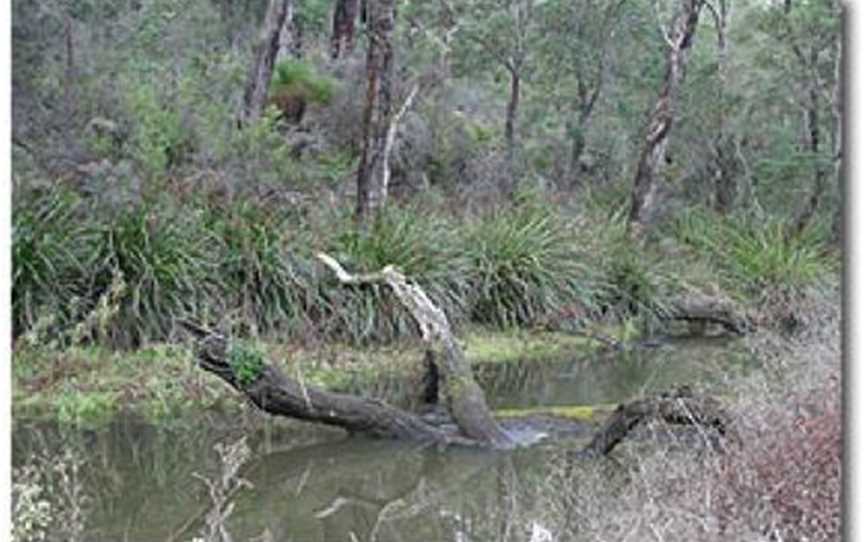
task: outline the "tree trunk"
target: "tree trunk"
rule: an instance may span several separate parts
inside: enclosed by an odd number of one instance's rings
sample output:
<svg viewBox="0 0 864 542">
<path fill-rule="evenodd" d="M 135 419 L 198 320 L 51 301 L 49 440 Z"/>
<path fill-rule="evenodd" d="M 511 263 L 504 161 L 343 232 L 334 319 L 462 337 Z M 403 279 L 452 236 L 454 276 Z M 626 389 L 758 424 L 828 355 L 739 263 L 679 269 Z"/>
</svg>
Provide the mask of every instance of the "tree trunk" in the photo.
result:
<svg viewBox="0 0 864 542">
<path fill-rule="evenodd" d="M 733 208 L 738 192 L 737 179 L 737 157 L 735 153 L 735 143 L 732 136 L 727 133 L 727 114 L 726 97 L 727 75 L 727 39 L 728 5 L 726 0 L 720 0 L 718 12 L 714 7 L 710 8 L 714 15 L 717 33 L 717 51 L 718 73 L 717 102 L 719 109 L 717 133 L 714 143 L 714 170 L 715 186 L 714 209 L 721 214 L 728 214 Z"/>
<path fill-rule="evenodd" d="M 408 282 L 405 276 L 390 266 L 375 274 L 354 276 L 349 274 L 330 256 L 319 253 L 317 257 L 332 270 L 343 284 L 358 284 L 374 282 L 384 282 L 392 289 L 402 305 L 408 310 L 420 328 L 422 338 L 434 355 L 434 362 L 444 383 L 444 393 L 451 416 L 464 436 L 480 443 L 506 449 L 514 444 L 494 419 L 487 405 L 484 393 L 474 379 L 470 365 L 452 332 L 445 313 L 432 302 L 421 288 Z"/>
<path fill-rule="evenodd" d="M 586 447 L 576 454 L 579 457 L 596 457 L 609 455 L 640 423 L 654 419 L 663 421 L 670 424 L 693 425 L 714 430 L 719 436 L 723 436 L 735 441 L 740 441 L 732 426 L 732 419 L 714 398 L 694 394 L 688 387 L 682 387 L 670 392 L 662 393 L 655 397 L 637 400 L 627 404 L 620 405 Z"/>
<path fill-rule="evenodd" d="M 816 213 L 825 189 L 826 170 L 820 162 L 818 154 L 820 150 L 821 138 L 821 132 L 819 126 L 819 107 L 818 92 L 813 82 L 809 91 L 808 105 L 805 116 L 809 150 L 814 161 L 814 179 L 811 191 L 803 206 L 796 215 L 786 236 L 792 238 L 799 236 L 807 227 Z M 815 64 L 815 48 L 810 58 Z"/>
<path fill-rule="evenodd" d="M 509 170 L 509 176 L 507 190 L 509 196 L 513 196 L 516 192 L 517 188 L 516 157 L 516 136 L 518 112 L 520 97 L 521 78 L 517 68 L 511 67 L 509 71 L 511 76 L 510 94 L 506 110 L 505 132 L 506 157 Z"/>
<path fill-rule="evenodd" d="M 358 14 L 359 6 L 359 0 L 336 0 L 332 23 L 331 46 L 331 58 L 334 60 L 338 59 L 342 54 L 348 55 L 353 51 L 355 40 L 355 25 Z"/>
<path fill-rule="evenodd" d="M 265 20 L 260 40 L 255 53 L 255 60 L 249 74 L 244 93 L 244 108 L 242 118 L 242 123 L 248 123 L 254 121 L 260 117 L 264 109 L 276 59 L 280 49 L 280 37 L 287 22 L 289 22 L 292 14 L 293 0 L 271 0 Z"/>
<path fill-rule="evenodd" d="M 445 432 L 427 423 L 415 415 L 387 405 L 379 401 L 344 394 L 330 393 L 305 384 L 302 380 L 289 378 L 272 365 L 264 364 L 252 381 L 242 381 L 230 360 L 232 346 L 227 338 L 217 333 L 209 332 L 193 325 L 185 325 L 201 337 L 195 352 L 200 368 L 216 375 L 250 399 L 261 410 L 273 414 L 340 427 L 354 433 L 362 433 L 375 437 L 427 441 L 439 444 L 472 444 L 472 441 Z"/>
<path fill-rule="evenodd" d="M 386 144 L 391 106 L 391 82 L 393 70 L 393 48 L 392 39 L 395 23 L 395 0 L 381 0 L 370 5 L 370 35 L 367 56 L 367 89 L 363 120 L 363 147 L 357 180 L 357 196 L 356 219 L 361 225 L 385 203 L 386 194 L 382 193 L 383 183 L 383 161 Z"/>
<path fill-rule="evenodd" d="M 834 164 L 834 171 L 838 192 L 838 203 L 832 222 L 832 240 L 838 244 L 842 244 L 842 237 L 845 195 L 844 153 L 843 118 L 844 105 L 843 78 L 844 49 L 842 41 L 842 37 L 838 36 L 833 89 L 832 94 L 832 145 Z"/>
<path fill-rule="evenodd" d="M 581 167 L 580 162 L 586 146 L 586 139 L 585 134 L 588 129 L 594 104 L 599 93 L 599 86 L 595 91 L 594 96 L 590 101 L 582 103 L 579 108 L 579 115 L 575 126 L 571 128 L 571 137 L 572 143 L 569 169 L 570 185 L 575 187 L 580 185 Z"/>
<path fill-rule="evenodd" d="M 656 204 L 657 176 L 661 165 L 664 160 L 668 137 L 674 118 L 674 108 L 678 90 L 683 80 L 687 57 L 687 49 L 691 46 L 701 9 L 704 4 L 704 0 L 681 0 L 681 5 L 672 25 L 671 35 L 666 37 L 667 47 L 666 71 L 658 99 L 651 112 L 639 157 L 631 199 L 631 207 L 628 220 L 628 229 L 634 237 L 640 237 L 647 225 L 647 221 Z"/>
</svg>

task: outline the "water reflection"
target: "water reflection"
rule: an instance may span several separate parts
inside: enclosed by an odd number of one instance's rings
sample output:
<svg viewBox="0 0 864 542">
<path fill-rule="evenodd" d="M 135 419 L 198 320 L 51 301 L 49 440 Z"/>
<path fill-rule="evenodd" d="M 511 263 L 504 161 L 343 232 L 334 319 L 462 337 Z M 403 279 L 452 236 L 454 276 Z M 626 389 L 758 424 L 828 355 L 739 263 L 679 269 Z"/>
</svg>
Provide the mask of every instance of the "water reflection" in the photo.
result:
<svg viewBox="0 0 864 542">
<path fill-rule="evenodd" d="M 13 433 L 13 460 L 18 465 L 35 453 L 55 453 L 70 446 L 80 451 L 87 460 L 82 474 L 85 490 L 90 496 L 86 540 L 95 542 L 172 540 L 189 542 L 199 531 L 211 504 L 205 486 L 191 475 L 219 476 L 219 467 L 213 446 L 247 436 L 253 455 L 240 474 L 254 485 L 238 495 L 227 525 L 235 540 L 324 541 L 529 540 L 531 531 L 543 533 L 542 513 L 532 503 L 558 457 L 577 444 L 563 440 L 503 454 L 474 450 L 450 450 L 444 453 L 403 443 L 347 438 L 339 431 L 288 420 L 273 420 L 251 411 L 242 417 L 213 414 L 156 427 L 133 417 L 121 417 L 103 429 L 68 431 L 54 425 L 17 421 Z M 740 365 L 740 357 L 728 343 L 703 341 L 623 354 L 603 354 L 564 363 L 528 362 L 480 366 L 477 373 L 494 405 L 501 407 L 606 403 L 626 400 L 644 391 L 676 383 L 709 381 Z"/>
</svg>

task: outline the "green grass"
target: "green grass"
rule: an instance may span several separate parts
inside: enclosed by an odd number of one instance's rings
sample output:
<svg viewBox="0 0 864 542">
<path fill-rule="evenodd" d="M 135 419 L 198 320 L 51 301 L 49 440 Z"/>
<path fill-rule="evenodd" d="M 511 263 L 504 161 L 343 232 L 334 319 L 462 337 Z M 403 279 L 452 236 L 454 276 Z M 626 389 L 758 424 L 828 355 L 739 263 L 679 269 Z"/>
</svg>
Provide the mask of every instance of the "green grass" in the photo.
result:
<svg viewBox="0 0 864 542">
<path fill-rule="evenodd" d="M 93 237 L 85 222 L 81 222 L 82 206 L 80 199 L 70 192 L 58 188 L 46 191 L 28 194 L 16 198 L 13 211 L 12 234 L 12 293 L 13 335 L 17 336 L 29 329 L 41 318 L 50 318 L 60 326 L 67 324 L 76 317 L 74 308 L 69 301 L 81 297 L 84 287 L 83 281 L 88 272 L 88 254 L 92 249 Z"/>
<path fill-rule="evenodd" d="M 471 319 L 476 322 L 507 326 L 529 324 L 561 311 L 573 304 L 591 305 L 594 294 L 592 277 L 587 264 L 588 255 L 578 250 L 578 241 L 569 225 L 560 217 L 542 206 L 529 202 L 507 211 L 499 211 L 474 221 L 467 229 L 461 241 L 471 269 Z"/>
<path fill-rule="evenodd" d="M 837 266 L 830 256 L 826 255 L 827 241 L 817 228 L 812 228 L 799 237 L 787 237 L 787 224 L 783 221 L 775 219 L 756 220 L 748 217 L 736 217 L 724 218 L 709 216 L 706 212 L 691 211 L 681 216 L 676 225 L 676 234 L 678 239 L 709 259 L 717 270 L 726 287 L 733 291 L 738 291 L 747 296 L 758 295 L 766 289 L 802 290 L 817 283 L 835 271 Z"/>
<path fill-rule="evenodd" d="M 453 225 L 417 207 L 392 207 L 381 214 L 367 231 L 358 231 L 348 217 L 343 218 L 327 242 L 327 251 L 343 264 L 349 271 L 362 273 L 378 271 L 388 265 L 395 265 L 411 279 L 417 282 L 437 305 L 442 308 L 452 321 L 462 320 L 466 311 L 465 298 L 469 288 L 467 263 L 460 253 Z M 383 339 L 387 340 L 416 336 L 416 327 L 412 318 L 386 285 L 378 284 L 344 287 L 327 270 L 321 288 L 329 303 L 334 324 L 346 332 L 353 341 L 366 342 Z"/>
</svg>

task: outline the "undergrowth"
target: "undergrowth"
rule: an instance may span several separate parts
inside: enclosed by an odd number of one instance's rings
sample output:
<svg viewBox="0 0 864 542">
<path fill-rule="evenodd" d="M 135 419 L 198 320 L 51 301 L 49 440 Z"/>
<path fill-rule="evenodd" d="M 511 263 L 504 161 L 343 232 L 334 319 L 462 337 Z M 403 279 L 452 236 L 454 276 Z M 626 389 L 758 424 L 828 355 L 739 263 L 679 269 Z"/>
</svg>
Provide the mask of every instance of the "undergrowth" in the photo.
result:
<svg viewBox="0 0 864 542">
<path fill-rule="evenodd" d="M 358 229 L 349 214 L 336 211 L 307 213 L 300 208 L 250 199 L 220 202 L 196 197 L 180 203 L 156 197 L 108 211 L 61 188 L 18 194 L 13 219 L 13 330 L 16 338 L 32 334 L 35 341 L 94 342 L 129 349 L 154 341 L 172 340 L 178 317 L 226 323 L 244 335 L 300 340 L 340 340 L 364 345 L 417 336 L 414 322 L 384 285 L 342 285 L 314 257 L 321 249 L 337 258 L 351 272 L 373 272 L 394 264 L 419 284 L 457 326 L 470 322 L 502 328 L 539 325 L 559 317 L 637 319 L 647 322 L 664 315 L 676 298 L 691 291 L 718 288 L 740 300 L 756 300 L 756 306 L 768 306 L 777 321 L 800 319 L 793 310 L 837 268 L 818 234 L 786 239 L 778 223 L 715 217 L 701 212 L 684 213 L 663 246 L 630 242 L 621 220 L 601 221 L 585 216 L 570 217 L 539 196 L 524 196 L 514 204 L 468 217 L 415 205 L 392 204 L 367 229 Z"/>
</svg>

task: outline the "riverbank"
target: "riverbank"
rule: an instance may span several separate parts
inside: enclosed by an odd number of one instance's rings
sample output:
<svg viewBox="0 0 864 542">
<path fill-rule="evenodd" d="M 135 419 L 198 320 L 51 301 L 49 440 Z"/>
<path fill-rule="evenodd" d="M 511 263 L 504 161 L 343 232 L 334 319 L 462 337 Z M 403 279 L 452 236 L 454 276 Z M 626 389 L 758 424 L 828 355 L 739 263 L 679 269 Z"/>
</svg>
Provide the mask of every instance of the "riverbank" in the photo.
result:
<svg viewBox="0 0 864 542">
<path fill-rule="evenodd" d="M 120 410 L 130 411 L 154 422 L 203 409 L 231 409 L 246 406 L 236 392 L 197 368 L 191 347 L 185 345 L 155 344 L 130 352 L 116 351 L 101 347 L 72 347 L 60 350 L 30 347 L 18 349 L 14 355 L 12 378 L 14 416 L 52 418 L 73 425 L 96 425 L 106 422 Z M 332 391 L 345 391 L 359 387 L 369 388 L 375 381 L 389 377 L 408 378 L 422 367 L 423 349 L 417 342 L 404 341 L 393 345 L 360 348 L 345 344 L 333 344 L 311 347 L 294 344 L 260 343 L 265 355 L 289 375 L 299 374 L 307 383 Z M 589 337 L 537 330 L 498 330 L 475 328 L 463 334 L 463 344 L 470 363 L 508 363 L 526 360 L 556 360 L 588 355 L 603 344 Z M 623 328 L 611 333 L 625 339 L 627 331 Z"/>
</svg>

